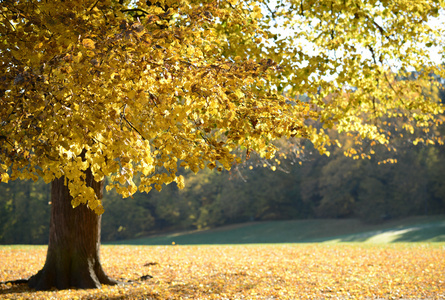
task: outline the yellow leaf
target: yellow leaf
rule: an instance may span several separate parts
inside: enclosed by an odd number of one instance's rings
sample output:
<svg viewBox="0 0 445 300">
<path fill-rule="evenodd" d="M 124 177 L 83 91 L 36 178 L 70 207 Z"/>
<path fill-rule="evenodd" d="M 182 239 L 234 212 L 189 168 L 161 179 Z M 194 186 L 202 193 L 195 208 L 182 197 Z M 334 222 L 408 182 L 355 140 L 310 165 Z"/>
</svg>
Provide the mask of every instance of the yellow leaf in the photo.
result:
<svg viewBox="0 0 445 300">
<path fill-rule="evenodd" d="M 80 202 L 80 197 L 76 197 L 72 199 L 71 204 L 73 208 L 75 208 L 80 205 L 81 201 Z"/>
<path fill-rule="evenodd" d="M 1 175 L 0 182 L 2 182 L 7 183 L 9 180 L 9 174 L 7 173 L 2 173 Z"/>
<path fill-rule="evenodd" d="M 86 49 L 91 49 L 89 50 L 95 49 L 95 42 L 93 40 L 86 38 L 87 39 L 83 39 L 82 44 Z"/>
<path fill-rule="evenodd" d="M 104 212 L 105 211 L 102 205 L 101 204 L 97 206 L 94 210 L 94 212 L 98 215 L 102 215 Z"/>
<path fill-rule="evenodd" d="M 96 199 L 88 201 L 88 207 L 92 210 L 93 210 L 99 205 L 99 201 Z"/>
<path fill-rule="evenodd" d="M 185 187 L 184 178 L 181 174 L 180 176 L 176 177 L 176 179 L 177 185 L 179 189 L 183 189 Z"/>
<path fill-rule="evenodd" d="M 239 89 L 238 88 L 235 92 L 235 95 L 239 98 L 240 98 L 244 97 L 244 93 Z"/>
<path fill-rule="evenodd" d="M 134 99 L 136 94 L 135 90 L 130 90 L 127 95 L 129 95 L 127 96 L 131 99 Z"/>
</svg>

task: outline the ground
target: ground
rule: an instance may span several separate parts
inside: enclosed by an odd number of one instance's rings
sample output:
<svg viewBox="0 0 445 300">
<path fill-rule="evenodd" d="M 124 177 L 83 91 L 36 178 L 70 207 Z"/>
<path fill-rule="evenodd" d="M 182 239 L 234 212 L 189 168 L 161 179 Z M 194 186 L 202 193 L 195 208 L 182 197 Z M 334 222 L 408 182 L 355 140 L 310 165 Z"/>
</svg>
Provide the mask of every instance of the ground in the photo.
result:
<svg viewBox="0 0 445 300">
<path fill-rule="evenodd" d="M 315 244 L 223 245 L 191 246 L 102 246 L 103 264 L 106 272 L 114 278 L 134 282 L 121 286 L 106 286 L 99 290 L 74 290 L 39 292 L 33 292 L 24 285 L 1 285 L 0 298 L 7 299 L 113 299 L 266 299 L 339 298 L 343 299 L 362 298 L 406 298 L 429 299 L 445 298 L 445 284 L 443 277 L 445 266 L 445 243 L 412 243 L 380 244 L 346 243 L 342 244 L 314 243 Z M 0 282 L 29 276 L 38 270 L 43 264 L 46 250 L 44 246 L 2 246 L 0 250 L 0 256 L 5 263 L 0 267 Z"/>
</svg>

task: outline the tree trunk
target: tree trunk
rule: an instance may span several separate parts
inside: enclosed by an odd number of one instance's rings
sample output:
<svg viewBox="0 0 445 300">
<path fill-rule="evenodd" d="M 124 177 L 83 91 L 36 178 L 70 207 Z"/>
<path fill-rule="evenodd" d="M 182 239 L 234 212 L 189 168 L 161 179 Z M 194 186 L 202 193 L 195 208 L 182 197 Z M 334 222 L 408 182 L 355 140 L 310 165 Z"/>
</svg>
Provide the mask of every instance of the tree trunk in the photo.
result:
<svg viewBox="0 0 445 300">
<path fill-rule="evenodd" d="M 117 282 L 106 275 L 101 266 L 99 254 L 101 217 L 95 213 L 83 204 L 73 209 L 68 188 L 64 183 L 65 177 L 52 181 L 51 192 L 51 202 L 52 200 L 49 242 L 45 265 L 39 272 L 31 277 L 28 282 L 30 288 L 38 290 L 47 290 L 53 288 L 61 289 L 76 288 L 100 288 L 102 284 L 116 284 Z M 86 176 L 87 185 L 93 188 L 98 198 L 102 199 L 104 182 L 98 182 L 94 181 L 91 171 L 87 169 Z"/>
</svg>

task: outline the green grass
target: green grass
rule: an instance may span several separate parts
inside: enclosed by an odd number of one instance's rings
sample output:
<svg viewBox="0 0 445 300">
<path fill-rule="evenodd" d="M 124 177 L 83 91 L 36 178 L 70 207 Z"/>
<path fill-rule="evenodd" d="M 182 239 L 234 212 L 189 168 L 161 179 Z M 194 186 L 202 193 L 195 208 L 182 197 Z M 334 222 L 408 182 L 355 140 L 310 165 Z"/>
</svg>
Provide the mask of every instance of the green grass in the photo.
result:
<svg viewBox="0 0 445 300">
<path fill-rule="evenodd" d="M 5 250 L 5 249 L 9 250 L 11 249 L 28 250 L 32 250 L 40 248 L 47 248 L 47 245 L 38 245 L 20 244 L 11 244 L 7 245 L 0 245 L 0 249 Z"/>
<path fill-rule="evenodd" d="M 278 221 L 248 223 L 228 226 L 210 230 L 181 232 L 122 241 L 109 242 L 106 244 L 152 245 L 171 245 L 172 243 L 185 245 L 204 244 L 240 244 L 263 243 L 314 243 L 327 242 L 331 243 L 352 242 L 379 243 L 410 242 L 445 242 L 445 215 L 416 217 L 386 222 L 378 225 L 364 224 L 358 220 L 348 219 L 343 220 L 333 219 L 300 220 Z"/>
</svg>

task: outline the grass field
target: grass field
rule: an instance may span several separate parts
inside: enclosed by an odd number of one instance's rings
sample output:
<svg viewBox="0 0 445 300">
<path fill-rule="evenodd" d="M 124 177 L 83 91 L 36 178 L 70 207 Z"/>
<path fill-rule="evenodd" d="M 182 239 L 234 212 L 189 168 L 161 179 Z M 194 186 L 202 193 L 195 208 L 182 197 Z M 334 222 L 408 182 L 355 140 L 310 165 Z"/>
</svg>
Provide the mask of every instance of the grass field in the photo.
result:
<svg viewBox="0 0 445 300">
<path fill-rule="evenodd" d="M 126 281 L 132 280 L 137 282 L 121 286 L 106 286 L 99 290 L 72 290 L 41 292 L 33 292 L 24 285 L 13 286 L 2 284 L 0 288 L 0 298 L 5 299 L 393 299 L 397 298 L 434 299 L 445 299 L 445 293 L 445 244 L 441 243 L 355 244 L 277 244 L 178 246 L 102 246 L 102 259 L 106 272 L 113 277 Z M 35 273 L 43 265 L 46 249 L 42 246 L 13 247 L 3 246 L 0 250 L 2 261 L 0 269 L 0 281 L 4 281 L 27 277 Z M 140 277 L 148 274 L 154 277 L 144 281 L 137 281 Z"/>
<path fill-rule="evenodd" d="M 74 290 L 35 292 L 28 289 L 26 285 L 0 284 L 0 299 L 397 299 L 445 299 L 445 243 L 440 242 L 444 237 L 444 217 L 436 219 L 426 218 L 414 218 L 385 224 L 378 227 L 360 224 L 346 231 L 347 225 L 327 220 L 318 220 L 317 224 L 309 221 L 290 222 L 260 223 L 229 227 L 203 232 L 163 236 L 154 238 L 169 244 L 164 246 L 106 245 L 101 248 L 102 260 L 106 272 L 113 277 L 129 283 L 121 286 L 106 286 L 98 290 Z M 0 282 L 26 278 L 35 273 L 43 266 L 47 246 L 16 246 L 0 246 Z M 267 244 L 221 245 L 172 245 L 170 238 L 179 241 L 192 241 L 188 236 L 194 237 L 197 243 L 223 242 L 240 240 L 250 243 L 257 241 L 259 236 L 268 237 Z M 274 236 L 276 241 L 308 241 L 312 243 L 272 244 Z M 147 280 L 137 280 L 145 275 L 154 276 Z M 320 235 L 316 236 L 317 229 Z"/>
<path fill-rule="evenodd" d="M 180 232 L 129 240 L 111 242 L 108 244 L 153 245 L 169 245 L 173 243 L 183 245 L 210 244 L 237 244 L 260 243 L 286 243 L 355 242 L 378 243 L 401 242 L 445 242 L 445 215 L 416 217 L 386 222 L 378 225 L 369 225 L 353 219 L 334 219 L 275 221 L 250 223 L 227 226 L 210 230 L 187 232 Z"/>
</svg>

